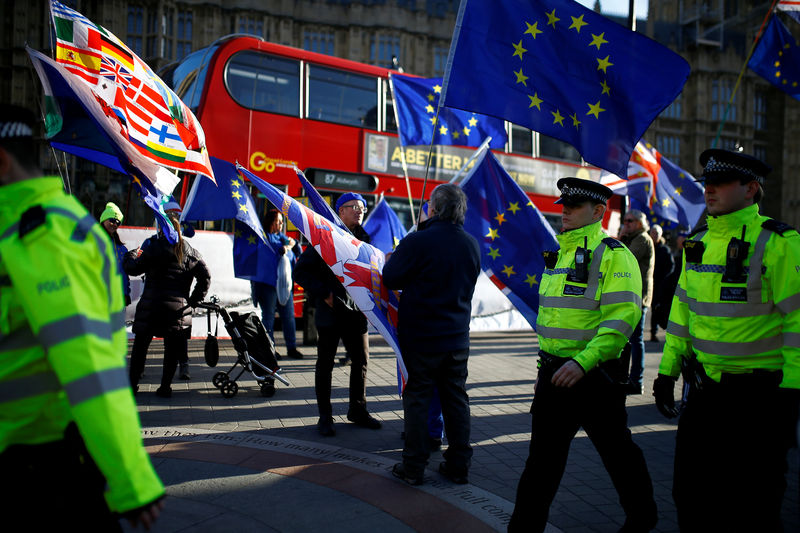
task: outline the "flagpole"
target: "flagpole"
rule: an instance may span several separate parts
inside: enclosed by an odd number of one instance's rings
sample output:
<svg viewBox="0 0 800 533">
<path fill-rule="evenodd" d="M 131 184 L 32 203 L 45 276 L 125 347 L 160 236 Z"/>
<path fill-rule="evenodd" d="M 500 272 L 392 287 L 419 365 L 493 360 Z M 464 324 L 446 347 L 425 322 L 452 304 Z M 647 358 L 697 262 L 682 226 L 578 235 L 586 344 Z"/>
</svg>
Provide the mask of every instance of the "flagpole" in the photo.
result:
<svg viewBox="0 0 800 533">
<path fill-rule="evenodd" d="M 711 144 L 711 148 L 715 148 L 720 137 L 723 128 L 726 122 L 729 111 L 732 105 L 739 87 L 742 79 L 745 73 L 750 59 L 763 33 L 764 28 L 770 16 L 774 14 L 774 8 L 779 0 L 773 0 L 772 4 L 767 12 L 757 33 L 748 55 L 745 59 L 730 98 L 727 104 L 715 137 Z"/>
<path fill-rule="evenodd" d="M 398 135 L 398 141 L 400 141 L 401 149 L 401 163 L 405 180 L 410 209 L 412 220 L 412 225 L 416 225 L 416 221 L 413 204 L 413 199 L 410 187 L 410 183 L 405 155 L 405 148 L 402 143 L 402 139 L 400 135 Z M 397 108 L 392 75 L 390 73 L 389 78 L 389 83 L 390 91 L 393 101 L 393 111 L 397 127 L 399 133 L 400 123 Z"/>
<path fill-rule="evenodd" d="M 449 182 L 450 183 L 455 183 L 460 176 L 464 173 L 469 166 L 489 145 L 492 139 L 491 135 L 487 137 L 479 147 L 475 151 L 466 162 Z"/>
</svg>

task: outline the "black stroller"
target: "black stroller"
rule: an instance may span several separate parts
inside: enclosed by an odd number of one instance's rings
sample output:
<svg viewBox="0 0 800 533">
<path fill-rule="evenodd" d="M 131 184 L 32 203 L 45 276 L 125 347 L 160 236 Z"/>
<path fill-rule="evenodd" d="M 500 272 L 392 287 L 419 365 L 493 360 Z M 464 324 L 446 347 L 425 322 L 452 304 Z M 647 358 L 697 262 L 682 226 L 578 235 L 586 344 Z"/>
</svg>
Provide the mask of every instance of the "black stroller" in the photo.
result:
<svg viewBox="0 0 800 533">
<path fill-rule="evenodd" d="M 287 386 L 291 386 L 290 382 L 280 374 L 280 368 L 276 359 L 274 345 L 257 315 L 251 312 L 242 314 L 235 312 L 230 313 L 213 299 L 209 302 L 201 302 L 196 306 L 207 310 L 209 324 L 209 338 L 212 311 L 222 316 L 224 325 L 230 336 L 238 355 L 237 360 L 229 370 L 217 372 L 213 377 L 212 383 L 227 398 L 233 398 L 238 392 L 237 381 L 245 371 L 250 372 L 259 384 L 262 396 L 271 398 L 275 393 L 275 379 L 279 380 Z M 237 375 L 231 379 L 231 374 L 238 365 L 242 367 Z M 206 353 L 207 363 L 211 366 L 216 366 L 216 358 L 211 361 Z"/>
</svg>

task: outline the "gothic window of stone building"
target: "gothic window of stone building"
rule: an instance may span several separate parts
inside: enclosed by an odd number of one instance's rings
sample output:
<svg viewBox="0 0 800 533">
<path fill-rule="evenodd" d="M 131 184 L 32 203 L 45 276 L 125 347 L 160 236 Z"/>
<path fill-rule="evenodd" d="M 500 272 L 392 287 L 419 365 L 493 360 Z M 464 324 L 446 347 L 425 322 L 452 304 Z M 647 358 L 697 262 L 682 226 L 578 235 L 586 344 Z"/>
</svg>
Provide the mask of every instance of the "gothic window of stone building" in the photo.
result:
<svg viewBox="0 0 800 533">
<path fill-rule="evenodd" d="M 189 11 L 182 11 L 178 11 L 176 34 L 176 55 L 175 59 L 180 60 L 191 52 L 192 48 L 193 14 Z"/>
<path fill-rule="evenodd" d="M 335 55 L 335 34 L 331 31 L 309 31 L 303 30 L 303 49 L 314 52 L 330 55 Z"/>
<path fill-rule="evenodd" d="M 754 103 L 753 107 L 754 111 L 754 121 L 753 125 L 756 130 L 767 130 L 767 118 L 766 95 L 761 91 L 756 90 L 754 97 Z"/>
<path fill-rule="evenodd" d="M 144 56 L 144 51 L 143 47 L 144 41 L 144 9 L 140 6 L 132 5 L 128 7 L 127 26 L 127 39 L 126 43 L 131 50 L 136 54 L 140 56 Z"/>
<path fill-rule="evenodd" d="M 663 155 L 674 162 L 680 161 L 681 145 L 680 139 L 678 136 L 670 135 L 658 135 L 656 141 L 657 142 L 656 149 Z"/>
<path fill-rule="evenodd" d="M 392 58 L 393 56 L 400 60 L 400 37 L 395 35 L 373 34 L 370 38 L 369 62 L 373 64 L 388 68 L 393 66 Z"/>
<path fill-rule="evenodd" d="M 680 119 L 682 116 L 682 92 L 662 113 L 661 117 Z"/>
<path fill-rule="evenodd" d="M 712 80 L 711 103 L 711 120 L 721 120 L 725 118 L 726 122 L 735 122 L 737 119 L 737 106 L 735 100 L 731 105 L 725 116 L 727 106 L 733 91 L 733 83 L 729 80 Z"/>
<path fill-rule="evenodd" d="M 449 48 L 441 46 L 434 46 L 433 53 L 433 76 L 444 76 L 449 50 Z"/>
<path fill-rule="evenodd" d="M 243 14 L 236 17 L 236 23 L 233 30 L 234 33 L 239 33 L 252 35 L 266 39 L 269 36 L 265 32 L 264 17 L 257 14 Z"/>
</svg>

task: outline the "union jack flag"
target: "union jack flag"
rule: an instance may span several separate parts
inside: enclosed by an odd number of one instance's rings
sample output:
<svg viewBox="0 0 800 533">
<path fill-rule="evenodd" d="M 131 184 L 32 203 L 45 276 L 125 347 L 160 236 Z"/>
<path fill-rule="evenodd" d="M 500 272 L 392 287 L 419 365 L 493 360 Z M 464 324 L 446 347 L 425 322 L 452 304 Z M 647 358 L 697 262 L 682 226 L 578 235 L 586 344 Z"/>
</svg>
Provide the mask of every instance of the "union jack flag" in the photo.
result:
<svg viewBox="0 0 800 533">
<path fill-rule="evenodd" d="M 386 258 L 382 251 L 354 237 L 323 217 L 237 164 L 237 170 L 267 197 L 300 231 L 317 251 L 345 288 L 370 323 L 380 333 L 395 352 L 398 364 L 398 381 L 401 394 L 407 380 L 407 372 L 400 350 L 397 335 L 397 293 L 386 288 L 382 281 L 382 271 Z"/>
<path fill-rule="evenodd" d="M 123 88 L 127 88 L 133 78 L 133 74 L 129 71 L 121 64 L 111 57 L 105 56 L 101 56 L 100 75 L 114 82 Z"/>
</svg>

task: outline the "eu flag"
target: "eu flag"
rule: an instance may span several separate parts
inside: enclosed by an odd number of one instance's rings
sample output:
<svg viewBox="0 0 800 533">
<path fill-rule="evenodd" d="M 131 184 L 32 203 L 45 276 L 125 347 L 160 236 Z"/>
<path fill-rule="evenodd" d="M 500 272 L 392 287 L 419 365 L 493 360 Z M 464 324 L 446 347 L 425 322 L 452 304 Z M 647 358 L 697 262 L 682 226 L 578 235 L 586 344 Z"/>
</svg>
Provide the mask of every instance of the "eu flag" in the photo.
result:
<svg viewBox="0 0 800 533">
<path fill-rule="evenodd" d="M 234 229 L 233 259 L 234 269 L 234 276 L 237 278 L 266 283 L 274 287 L 277 281 L 277 269 L 279 257 L 270 245 L 263 242 L 250 226 L 236 219 Z"/>
<path fill-rule="evenodd" d="M 601 175 L 601 183 L 609 187 L 618 195 L 628 195 L 632 209 L 637 209 L 648 215 L 651 222 L 670 227 L 679 225 L 690 230 L 696 225 L 705 210 L 704 187 L 689 173 L 659 153 L 652 145 L 639 141 L 628 165 L 627 174 L 623 178 L 605 173 Z"/>
<path fill-rule="evenodd" d="M 687 80 L 690 68 L 683 58 L 653 40 L 629 30 L 571 0 L 495 0 L 462 2 L 455 29 L 445 84 L 444 105 L 503 118 L 573 145 L 587 162 L 617 174 L 623 174 L 635 145 L 656 116 L 674 100 Z"/>
<path fill-rule="evenodd" d="M 433 144 L 444 145 L 457 145 L 478 147 L 488 135 L 492 137 L 490 148 L 504 148 L 506 141 L 505 125 L 503 120 L 470 112 L 443 107 L 439 112 L 438 121 L 436 115 L 442 88 L 442 78 L 417 78 L 395 74 L 391 77 L 398 118 L 398 132 L 402 145 L 429 145 L 433 136 Z"/>
<path fill-rule="evenodd" d="M 748 64 L 751 69 L 773 85 L 792 97 L 800 101 L 800 47 L 795 39 L 781 20 L 774 15 L 768 25 Z"/>
<path fill-rule="evenodd" d="M 466 195 L 468 207 L 463 228 L 474 237 L 480 245 L 482 269 L 492 281 L 509 299 L 535 330 L 539 301 L 538 291 L 542 273 L 545 267 L 542 252 L 546 250 L 557 250 L 559 246 L 552 229 L 540 212 L 519 186 L 504 169 L 491 151 L 486 150 L 478 159 L 461 184 L 462 189 Z"/>
<path fill-rule="evenodd" d="M 217 158 L 211 157 L 211 165 L 217 180 L 216 184 L 206 179 L 195 179 L 182 214 L 182 220 L 194 221 L 201 220 L 213 220 L 234 219 L 247 225 L 258 238 L 265 242 L 266 238 L 261 224 L 259 220 L 254 202 L 249 192 L 245 180 L 233 164 Z"/>
<path fill-rule="evenodd" d="M 399 242 L 407 233 L 407 232 L 400 220 L 384 198 L 381 198 L 364 222 L 363 227 L 366 232 L 370 235 L 370 243 L 375 247 L 385 253 L 392 252 Z"/>
</svg>

